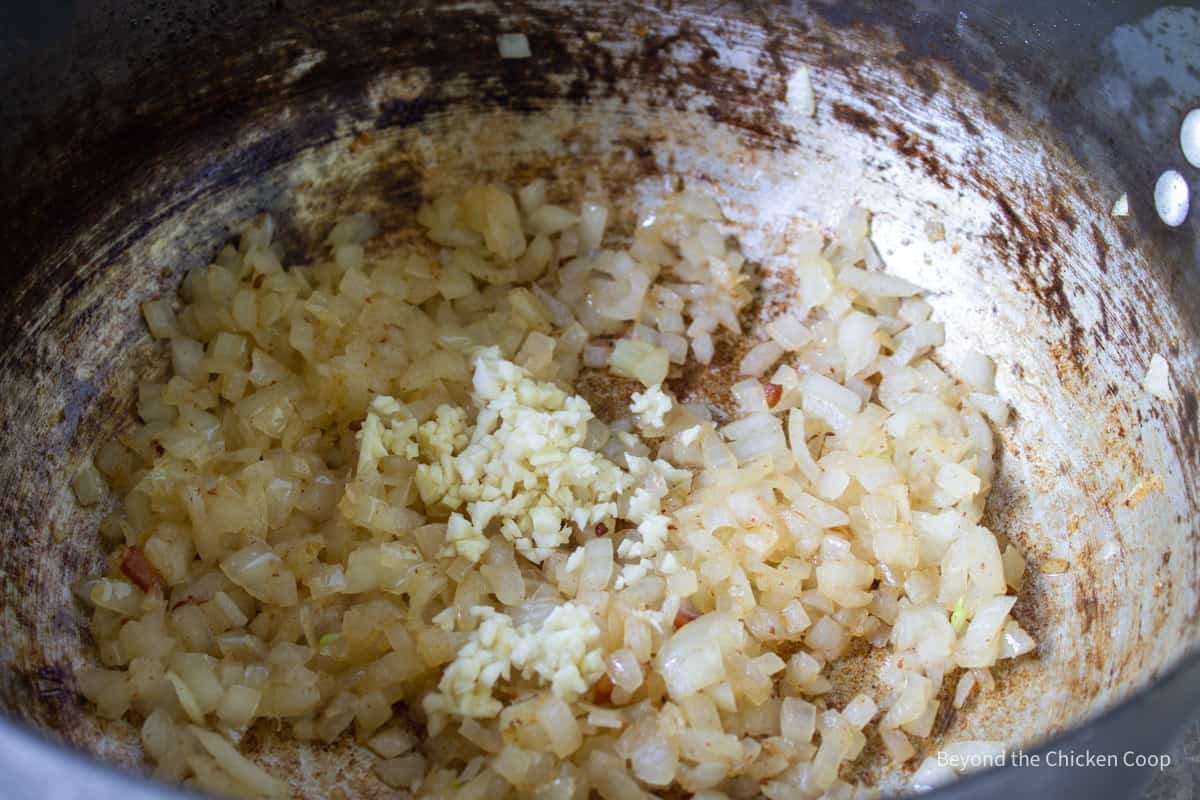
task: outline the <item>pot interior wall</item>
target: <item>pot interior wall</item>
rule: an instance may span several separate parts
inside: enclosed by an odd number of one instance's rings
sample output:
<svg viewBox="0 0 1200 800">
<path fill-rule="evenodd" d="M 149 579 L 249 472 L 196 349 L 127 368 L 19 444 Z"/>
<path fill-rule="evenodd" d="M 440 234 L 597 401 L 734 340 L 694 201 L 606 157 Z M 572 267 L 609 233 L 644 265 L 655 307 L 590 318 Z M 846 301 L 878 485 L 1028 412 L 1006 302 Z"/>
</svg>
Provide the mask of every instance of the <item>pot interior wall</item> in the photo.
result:
<svg viewBox="0 0 1200 800">
<path fill-rule="evenodd" d="M 136 170 L 113 181 L 110 196 L 55 224 L 58 236 L 12 289 L 0 359 L 0 410 L 7 447 L 0 475 L 4 545 L 0 553 L 0 704 L 7 713 L 121 764 L 137 764 L 136 727 L 98 720 L 76 693 L 72 675 L 96 657 L 69 585 L 101 567 L 103 556 L 95 530 L 101 514 L 76 507 L 66 481 L 98 444 L 132 420 L 137 381 L 156 374 L 165 358 L 144 333 L 137 304 L 178 286 L 182 272 L 208 262 L 216 246 L 261 208 L 277 214 L 292 254 L 310 253 L 339 216 L 363 209 L 376 214 L 390 236 L 404 236 L 422 196 L 478 180 L 554 176 L 563 189 L 593 181 L 630 204 L 662 192 L 666 175 L 716 194 L 751 257 L 763 266 L 772 305 L 787 301 L 787 242 L 812 224 L 829 230 L 853 202 L 874 211 L 873 239 L 892 271 L 930 289 L 935 313 L 947 323 L 947 367 L 970 347 L 994 356 L 1014 420 L 996 434 L 1001 467 L 986 521 L 1024 550 L 1031 566 L 1015 614 L 1039 642 L 1038 656 L 996 669 L 997 690 L 939 719 L 940 742 L 979 737 L 1026 744 L 1093 715 L 1171 664 L 1197 636 L 1196 463 L 1195 312 L 1158 299 L 1171 296 L 1171 270 L 1136 245 L 1134 222 L 1109 217 L 1110 193 L 1047 134 L 937 61 L 899 59 L 902 43 L 873 29 L 835 26 L 815 14 L 772 19 L 695 9 L 661 15 L 604 6 L 569 11 L 556 4 L 503 15 L 462 9 L 384 16 L 362 9 L 283 31 L 264 28 L 254 53 L 203 63 L 195 76 L 208 93 L 182 89 L 177 105 L 157 94 L 121 134 L 145 145 Z M 296 747 L 258 729 L 252 746 L 312 797 L 340 787 L 352 796 L 383 796 L 364 753 L 350 743 Z M 784 103 L 786 79 L 800 63 L 810 67 L 818 104 L 815 118 L 796 116 Z M 1139 384 L 1155 351 L 1170 359 L 1178 397 L 1170 403 L 1150 398 Z M 501 62 L 493 39 L 498 30 L 525 30 L 532 43 L 531 60 Z M 78 153 L 81 183 L 100 178 L 104 152 Z M 866 658 L 845 665 L 843 693 L 871 676 Z M 734 352 L 719 357 L 713 387 L 730 375 Z M 924 224 L 937 221 L 947 229 L 945 241 L 929 241 Z M 1042 572 L 1051 559 L 1069 563 L 1065 574 Z"/>
</svg>

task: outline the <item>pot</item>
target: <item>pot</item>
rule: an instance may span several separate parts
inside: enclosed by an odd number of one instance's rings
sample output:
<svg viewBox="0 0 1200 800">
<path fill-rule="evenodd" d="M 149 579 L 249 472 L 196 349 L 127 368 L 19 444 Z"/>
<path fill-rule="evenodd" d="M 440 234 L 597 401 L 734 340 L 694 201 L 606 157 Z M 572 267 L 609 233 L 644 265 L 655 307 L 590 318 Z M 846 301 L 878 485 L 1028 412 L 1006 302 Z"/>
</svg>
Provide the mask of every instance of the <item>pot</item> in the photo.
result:
<svg viewBox="0 0 1200 800">
<path fill-rule="evenodd" d="M 140 762 L 135 726 L 99 719 L 75 691 L 74 674 L 96 657 L 70 584 L 102 567 L 97 513 L 76 506 L 67 483 L 93 449 L 132 420 L 137 384 L 160 368 L 137 309 L 142 301 L 171 290 L 259 209 L 275 212 L 290 254 L 314 247 L 337 217 L 365 209 L 392 231 L 411 223 L 421 195 L 476 180 L 549 174 L 570 185 L 597 173 L 620 197 L 650 192 L 665 173 L 679 174 L 717 196 L 752 258 L 768 265 L 781 259 L 769 246 L 809 219 L 830 229 L 852 201 L 874 210 L 874 239 L 892 272 L 929 288 L 953 355 L 972 347 L 993 356 L 1015 419 L 998 433 L 999 472 L 985 522 L 1018 544 L 1031 566 L 1014 614 L 1038 642 L 1037 655 L 996 670 L 996 691 L 938 722 L 934 745 L 978 738 L 1003 740 L 1041 762 L 982 771 L 938 792 L 941 797 L 1128 795 L 1147 777 L 1142 765 L 1063 769 L 1053 753 L 1159 754 L 1200 702 L 1200 660 L 1190 654 L 1200 634 L 1200 430 L 1197 426 L 1200 323 L 1197 218 L 1169 228 L 1154 205 L 1154 181 L 1168 167 L 1197 184 L 1177 145 L 1178 125 L 1200 90 L 1192 65 L 1200 18 L 1193 10 L 1136 3 L 1001 4 L 905 0 L 889 3 L 598 3 L 594 2 L 422 3 L 386 9 L 369 2 L 102 0 L 14 9 L 0 31 L 0 158 L 7 181 L 0 203 L 0 412 L 5 445 L 0 473 L 0 755 L 6 796 L 169 797 L 177 791 L 130 775 Z M 298 797 L 386 797 L 364 752 L 347 740 L 320 748 L 263 735 L 254 746 L 272 773 L 289 776 Z M 786 80 L 800 64 L 809 68 L 816 97 L 815 117 L 799 116 L 786 104 Z M 1170 364 L 1174 397 L 1160 401 L 1141 388 L 1154 353 Z M 531 57 L 502 61 L 495 39 L 503 31 L 527 35 Z M 857 777 L 891 790 L 906 779 L 864 758 Z M 1129 216 L 1109 213 L 1120 195 L 1129 197 Z M 944 241 L 926 235 L 929 221 L 945 225 Z"/>
</svg>

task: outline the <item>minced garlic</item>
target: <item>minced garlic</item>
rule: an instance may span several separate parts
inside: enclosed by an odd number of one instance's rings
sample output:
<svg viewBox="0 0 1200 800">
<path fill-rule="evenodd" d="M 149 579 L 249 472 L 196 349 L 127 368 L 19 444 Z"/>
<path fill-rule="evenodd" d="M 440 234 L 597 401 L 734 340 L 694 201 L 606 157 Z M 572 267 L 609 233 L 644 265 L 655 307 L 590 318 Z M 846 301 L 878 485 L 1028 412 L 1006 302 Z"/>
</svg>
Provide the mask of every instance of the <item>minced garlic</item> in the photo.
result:
<svg viewBox="0 0 1200 800">
<path fill-rule="evenodd" d="M 639 428 L 643 435 L 652 437 L 663 435 L 666 423 L 665 418 L 670 412 L 674 405 L 673 399 L 662 390 L 661 384 L 655 384 L 641 393 L 633 392 L 630 411 L 637 416 Z"/>
<path fill-rule="evenodd" d="M 536 631 L 529 624 L 514 628 L 511 617 L 486 606 L 472 608 L 470 614 L 482 621 L 444 673 L 435 692 L 424 699 L 426 713 L 489 719 L 497 715 L 503 707 L 491 694 L 500 678 L 507 679 L 515 668 L 526 679 L 535 677 L 566 702 L 575 702 L 605 671 L 603 652 L 599 647 L 600 630 L 590 613 L 582 607 L 570 602 L 554 608 Z"/>
</svg>

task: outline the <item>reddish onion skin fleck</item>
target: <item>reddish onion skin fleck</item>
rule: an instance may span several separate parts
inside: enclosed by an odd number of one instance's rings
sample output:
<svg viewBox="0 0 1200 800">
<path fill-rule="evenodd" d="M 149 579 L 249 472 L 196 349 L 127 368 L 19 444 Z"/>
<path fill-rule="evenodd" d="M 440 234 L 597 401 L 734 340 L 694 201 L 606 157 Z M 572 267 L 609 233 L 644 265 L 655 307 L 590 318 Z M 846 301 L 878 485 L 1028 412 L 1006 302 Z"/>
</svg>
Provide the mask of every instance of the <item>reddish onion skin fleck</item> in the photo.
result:
<svg viewBox="0 0 1200 800">
<path fill-rule="evenodd" d="M 608 529 L 607 525 L 602 522 L 596 524 L 594 531 L 596 536 L 604 536 L 608 533 Z"/>
<path fill-rule="evenodd" d="M 140 547 L 130 546 L 125 549 L 121 561 L 120 569 L 128 578 L 144 592 L 150 592 L 153 587 L 160 587 L 164 584 L 162 577 L 145 556 L 144 550 Z"/>
<path fill-rule="evenodd" d="M 778 403 L 782 395 L 782 386 L 774 383 L 765 383 L 763 386 L 765 401 L 768 408 L 774 408 Z"/>
<path fill-rule="evenodd" d="M 698 612 L 687 606 L 681 606 L 677 612 L 674 621 L 674 626 L 677 630 L 700 616 Z"/>
</svg>

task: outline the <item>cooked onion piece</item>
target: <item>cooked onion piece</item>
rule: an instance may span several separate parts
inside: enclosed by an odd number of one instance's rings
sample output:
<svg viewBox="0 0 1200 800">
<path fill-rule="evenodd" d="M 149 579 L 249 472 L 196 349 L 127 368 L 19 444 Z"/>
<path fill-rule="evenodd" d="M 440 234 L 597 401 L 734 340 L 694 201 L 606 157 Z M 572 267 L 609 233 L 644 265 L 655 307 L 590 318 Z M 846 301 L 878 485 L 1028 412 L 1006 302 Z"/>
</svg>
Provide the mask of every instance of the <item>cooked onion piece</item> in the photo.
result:
<svg viewBox="0 0 1200 800">
<path fill-rule="evenodd" d="M 753 306 L 755 277 L 713 198 L 689 191 L 670 196 L 626 235 L 629 212 L 592 198 L 571 202 L 539 179 L 515 191 L 495 183 L 428 200 L 417 215 L 424 237 L 397 248 L 377 244 L 378 225 L 361 213 L 337 223 L 315 262 L 285 267 L 270 217 L 259 218 L 208 267 L 188 274 L 179 296 L 144 303 L 146 325 L 170 355 L 170 378 L 138 387 L 138 425 L 97 452 L 73 482 L 82 505 L 122 499 L 100 531 L 124 548 L 104 576 L 80 582 L 102 666 L 79 675 L 80 688 L 104 716 L 141 720 L 144 750 L 160 775 L 220 794 L 277 796 L 285 785 L 236 750 L 240 734 L 261 720 L 280 720 L 298 739 L 356 738 L 380 757 L 375 773 L 385 785 L 427 796 L 469 794 L 627 797 L 665 788 L 785 798 L 849 792 L 837 776 L 876 735 L 896 765 L 912 759 L 932 728 L 942 687 L 952 681 L 956 707 L 991 686 L 990 666 L 1036 648 L 1011 614 L 1025 561 L 980 523 L 994 471 L 992 427 L 1008 417 L 989 358 L 972 352 L 952 376 L 930 358 L 947 336 L 914 284 L 880 270 L 865 210 L 851 209 L 832 240 L 811 237 L 792 251 L 795 297 L 772 319 Z M 881 652 L 877 689 L 840 707 L 827 701 L 839 659 L 857 639 Z M 704 386 L 715 406 L 675 392 L 708 367 L 734 378 L 727 392 Z M 947 777 L 927 763 L 916 775 L 921 786 Z"/>
</svg>

